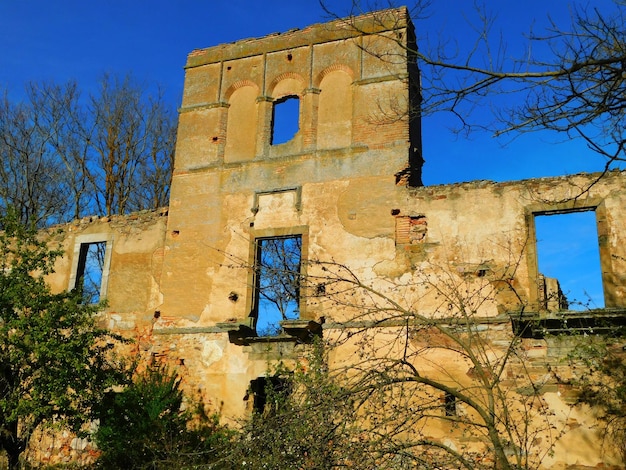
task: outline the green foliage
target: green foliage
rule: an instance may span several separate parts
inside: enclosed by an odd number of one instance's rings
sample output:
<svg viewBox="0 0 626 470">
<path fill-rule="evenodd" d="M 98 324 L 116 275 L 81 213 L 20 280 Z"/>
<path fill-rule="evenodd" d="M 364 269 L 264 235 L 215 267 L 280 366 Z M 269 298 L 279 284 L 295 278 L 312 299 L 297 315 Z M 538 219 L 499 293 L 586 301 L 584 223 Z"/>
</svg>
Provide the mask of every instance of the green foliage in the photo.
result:
<svg viewBox="0 0 626 470">
<path fill-rule="evenodd" d="M 290 373 L 282 365 L 267 373 L 267 377 L 278 377 L 279 381 L 266 380 L 265 403 L 263 409 L 255 410 L 247 421 L 243 423 L 242 430 L 216 468 L 284 469 L 331 469 L 345 467 L 357 469 L 376 467 L 364 450 L 363 442 L 359 440 L 356 416 L 356 408 L 337 380 L 329 374 L 325 355 L 321 342 L 315 344 L 307 360 Z M 282 384 L 278 389 L 276 383 Z"/>
<path fill-rule="evenodd" d="M 95 432 L 95 440 L 102 454 L 98 461 L 98 467 L 109 469 L 148 469 L 195 468 L 196 465 L 207 464 L 216 458 L 218 450 L 228 443 L 230 432 L 219 424 L 217 416 L 206 416 L 203 412 L 203 408 L 199 405 L 193 410 L 186 409 L 179 377 L 162 366 L 150 366 L 142 373 L 137 375 L 134 381 L 121 392 L 110 394 L 103 404 L 99 429 Z"/>
<path fill-rule="evenodd" d="M 124 380 L 124 373 L 120 364 L 112 360 L 111 349 L 116 338 L 107 331 L 97 327 L 95 316 L 98 306 L 82 305 L 79 293 L 74 292 L 52 293 L 44 278 L 52 272 L 55 259 L 61 254 L 57 251 L 51 251 L 45 242 L 37 238 L 36 231 L 20 225 L 12 213 L 0 221 L 5 230 L 0 236 L 0 449 L 7 452 L 10 467 L 18 466 L 19 456 L 25 449 L 34 430 L 41 425 L 66 425 L 77 433 L 92 417 L 93 405 L 100 402 L 107 388 Z"/>
</svg>

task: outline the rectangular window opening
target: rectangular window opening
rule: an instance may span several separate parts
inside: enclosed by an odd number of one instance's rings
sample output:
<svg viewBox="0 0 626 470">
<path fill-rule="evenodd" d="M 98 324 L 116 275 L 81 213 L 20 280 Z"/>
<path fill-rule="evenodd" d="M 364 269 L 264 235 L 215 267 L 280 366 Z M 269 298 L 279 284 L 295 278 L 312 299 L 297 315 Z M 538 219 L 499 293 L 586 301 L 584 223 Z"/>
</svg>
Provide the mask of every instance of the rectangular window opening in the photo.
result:
<svg viewBox="0 0 626 470">
<path fill-rule="evenodd" d="M 548 311 L 571 310 L 582 310 L 604 308 L 604 300 L 598 236 L 595 211 L 588 210 L 580 212 L 535 215 L 535 221 L 538 273 L 539 299 L 542 307 Z"/>
<path fill-rule="evenodd" d="M 288 96 L 275 101 L 273 106 L 272 123 L 271 145 L 277 145 L 285 143 L 293 139 L 299 129 L 300 99 L 296 96 Z"/>
<path fill-rule="evenodd" d="M 255 270 L 256 277 L 255 290 L 255 300 L 253 314 L 256 319 L 256 331 L 259 336 L 275 336 L 282 332 L 280 324 L 281 320 L 291 320 L 299 318 L 300 305 L 301 263 L 302 239 L 301 235 L 292 236 L 265 238 L 257 239 L 256 247 Z"/>
<path fill-rule="evenodd" d="M 455 396 L 449 392 L 445 392 L 444 397 L 444 408 L 446 416 L 457 416 L 457 400 Z"/>
<path fill-rule="evenodd" d="M 265 416 L 270 416 L 275 414 L 280 409 L 282 404 L 284 404 L 291 392 L 291 380 L 287 377 L 272 376 L 268 377 L 259 377 L 250 382 L 250 387 L 245 399 L 249 399 L 249 395 L 252 395 L 253 400 L 252 407 L 253 412 Z"/>
<path fill-rule="evenodd" d="M 103 278 L 106 249 L 107 244 L 104 240 L 100 242 L 81 243 L 80 248 L 76 273 L 76 280 L 74 288 L 81 290 L 83 302 L 87 304 L 94 304 L 100 302 L 102 295 L 101 291 Z"/>
</svg>

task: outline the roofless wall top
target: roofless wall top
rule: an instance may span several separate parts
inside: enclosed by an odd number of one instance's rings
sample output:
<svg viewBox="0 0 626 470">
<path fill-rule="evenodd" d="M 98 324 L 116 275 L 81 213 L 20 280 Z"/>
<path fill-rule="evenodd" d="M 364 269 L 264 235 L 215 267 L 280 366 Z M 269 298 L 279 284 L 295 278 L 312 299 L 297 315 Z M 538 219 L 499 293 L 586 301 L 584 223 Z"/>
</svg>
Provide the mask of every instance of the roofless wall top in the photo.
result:
<svg viewBox="0 0 626 470">
<path fill-rule="evenodd" d="M 185 68 L 191 68 L 208 64 L 258 55 L 265 53 L 274 52 L 310 45 L 382 33 L 406 28 L 413 29 L 406 7 L 399 8 L 379 11 L 355 17 L 334 20 L 328 23 L 311 25 L 303 29 L 294 29 L 284 33 L 276 33 L 260 38 L 245 39 L 234 42 L 192 51 L 188 56 Z"/>
</svg>

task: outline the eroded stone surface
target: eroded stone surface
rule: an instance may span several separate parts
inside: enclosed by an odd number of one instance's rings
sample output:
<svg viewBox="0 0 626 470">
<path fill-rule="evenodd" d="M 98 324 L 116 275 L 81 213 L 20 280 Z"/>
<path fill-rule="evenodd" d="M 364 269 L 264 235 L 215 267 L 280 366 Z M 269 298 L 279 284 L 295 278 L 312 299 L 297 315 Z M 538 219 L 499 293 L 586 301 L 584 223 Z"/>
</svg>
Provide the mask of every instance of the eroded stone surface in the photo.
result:
<svg viewBox="0 0 626 470">
<path fill-rule="evenodd" d="M 533 214 L 553 211 L 596 210 L 606 307 L 626 309 L 626 173 L 612 171 L 594 184 L 597 174 L 499 183 L 480 181 L 432 187 L 419 187 L 421 166 L 419 123 L 387 118 L 385 114 L 405 111 L 413 98 L 410 84 L 415 78 L 402 45 L 413 38 L 405 10 L 392 10 L 381 24 L 366 16 L 359 20 L 366 31 L 378 33 L 364 37 L 347 22 L 337 22 L 265 38 L 247 40 L 192 52 L 188 58 L 169 210 L 99 220 L 84 220 L 62 227 L 56 236 L 67 253 L 49 280 L 55 290 L 69 289 L 77 243 L 86 235 L 112 241 L 104 324 L 137 340 L 134 353 L 176 364 L 187 389 L 198 393 L 230 423 L 250 410 L 246 396 L 251 382 L 279 360 L 292 367 L 307 349 L 295 341 L 249 342 L 245 336 L 253 328 L 255 237 L 302 235 L 303 275 L 324 275 L 318 262 L 343 264 L 364 283 L 426 316 L 446 318 L 450 313 L 436 293 L 426 288 L 424 278 L 451 280 L 472 290 L 487 286 L 495 293 L 477 305 L 475 314 L 481 319 L 477 326 L 495 352 L 504 350 L 511 340 L 510 313 L 524 310 L 548 314 L 539 291 Z M 545 387 L 544 398 L 564 434 L 551 457 L 546 457 L 545 468 L 565 468 L 569 465 L 596 466 L 605 460 L 591 414 L 575 411 L 547 374 L 547 366 L 556 367 L 563 350 L 546 340 L 523 340 L 531 376 Z M 300 318 L 322 324 L 325 339 L 341 338 L 360 314 L 359 305 L 338 308 L 318 279 L 316 296 L 300 299 Z M 271 145 L 272 103 L 288 95 L 300 99 L 299 132 L 293 140 L 279 145 Z M 447 362 L 463 383 L 470 383 L 478 373 L 452 354 L 433 351 L 428 356 L 435 363 Z M 357 343 L 348 341 L 331 352 L 331 367 L 346 364 L 359 352 Z M 434 331 L 421 330 L 409 339 L 414 348 L 445 341 Z M 398 325 L 382 326 L 373 341 L 389 341 Z M 384 61 L 362 48 L 391 52 Z M 296 333 L 307 335 L 307 322 L 293 326 Z M 521 365 L 513 363 L 509 378 L 512 385 Z M 447 439 L 450 429 L 437 429 L 432 432 Z M 86 449 L 84 442 L 75 441 L 72 449 Z"/>
</svg>

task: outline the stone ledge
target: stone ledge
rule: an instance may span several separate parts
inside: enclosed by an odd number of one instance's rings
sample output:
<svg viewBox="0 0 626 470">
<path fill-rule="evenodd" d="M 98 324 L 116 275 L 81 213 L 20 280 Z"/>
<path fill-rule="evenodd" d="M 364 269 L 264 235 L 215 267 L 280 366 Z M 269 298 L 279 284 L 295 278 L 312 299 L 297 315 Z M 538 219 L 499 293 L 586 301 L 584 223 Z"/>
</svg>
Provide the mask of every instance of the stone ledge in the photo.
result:
<svg viewBox="0 0 626 470">
<path fill-rule="evenodd" d="M 583 311 L 566 311 L 545 313 L 529 312 L 521 314 L 511 314 L 510 316 L 514 333 L 524 338 L 542 338 L 548 335 L 555 335 L 564 334 L 568 335 L 581 334 L 617 334 L 626 327 L 626 308 L 612 308 L 610 309 L 598 309 Z"/>
<path fill-rule="evenodd" d="M 227 332 L 231 343 L 242 346 L 247 346 L 253 343 L 295 342 L 300 343 L 311 343 L 316 336 L 321 336 L 322 332 L 322 325 L 312 320 L 286 320 L 279 322 L 282 328 L 284 333 L 270 336 L 258 336 L 253 327 L 253 318 L 242 321 L 225 322 L 216 324 L 216 328 L 223 332 Z"/>
</svg>

